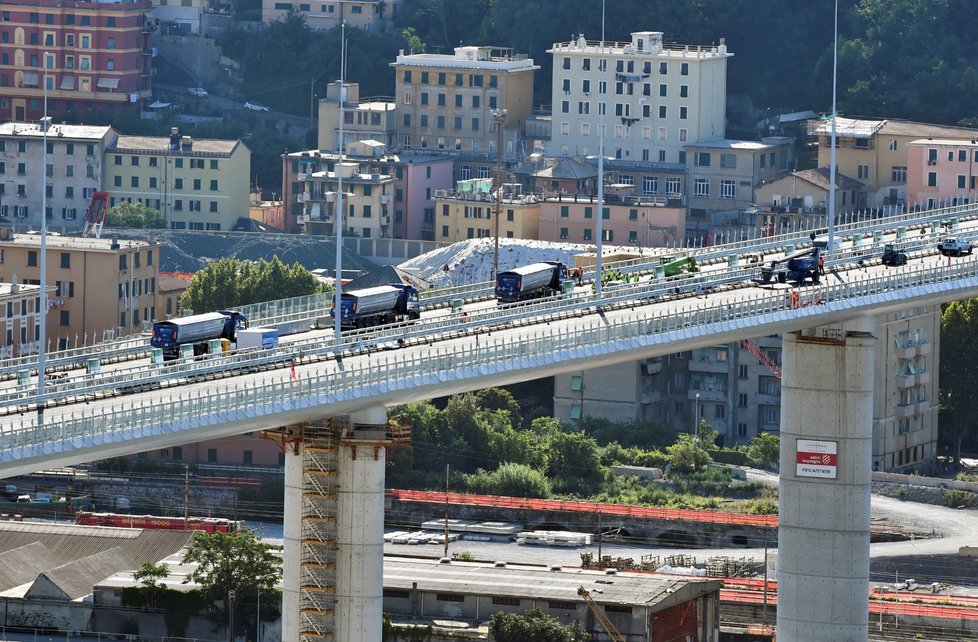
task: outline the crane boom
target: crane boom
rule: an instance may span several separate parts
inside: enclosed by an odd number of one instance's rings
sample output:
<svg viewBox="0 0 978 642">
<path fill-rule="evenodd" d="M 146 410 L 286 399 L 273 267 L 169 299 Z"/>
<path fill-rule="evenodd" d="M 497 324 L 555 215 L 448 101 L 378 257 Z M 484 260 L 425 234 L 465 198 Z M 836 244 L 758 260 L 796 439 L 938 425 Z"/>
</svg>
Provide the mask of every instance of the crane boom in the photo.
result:
<svg viewBox="0 0 978 642">
<path fill-rule="evenodd" d="M 577 592 L 583 598 L 590 609 L 605 630 L 609 637 L 615 642 L 625 642 L 625 638 L 618 631 L 614 625 L 604 612 L 594 601 L 591 597 L 589 592 L 581 585 Z"/>
<path fill-rule="evenodd" d="M 100 238 L 108 207 L 109 196 L 108 192 L 95 191 L 92 195 L 91 200 L 86 213 L 85 225 L 83 231 L 83 236 L 88 237 L 93 235 L 97 238 Z"/>
<path fill-rule="evenodd" d="M 758 344 L 751 339 L 742 339 L 739 344 L 746 349 L 780 381 L 782 376 L 782 370 Z"/>
</svg>

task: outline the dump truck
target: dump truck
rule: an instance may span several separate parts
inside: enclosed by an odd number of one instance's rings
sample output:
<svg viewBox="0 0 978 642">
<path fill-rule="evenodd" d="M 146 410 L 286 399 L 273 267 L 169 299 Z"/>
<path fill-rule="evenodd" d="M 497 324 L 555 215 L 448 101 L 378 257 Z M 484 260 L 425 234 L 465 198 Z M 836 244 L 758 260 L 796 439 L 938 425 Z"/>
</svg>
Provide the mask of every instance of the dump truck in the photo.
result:
<svg viewBox="0 0 978 642">
<path fill-rule="evenodd" d="M 420 302 L 417 289 L 412 286 L 403 284 L 392 284 L 356 290 L 341 292 L 340 316 L 342 328 L 358 328 L 420 319 Z M 336 298 L 334 294 L 331 315 L 335 320 L 336 314 Z"/>
<path fill-rule="evenodd" d="M 206 354 L 209 340 L 224 339 L 234 342 L 239 331 L 247 328 L 247 318 L 239 312 L 232 309 L 154 322 L 150 346 L 162 349 L 164 361 L 179 358 L 182 345 L 192 345 L 194 356 Z"/>
<path fill-rule="evenodd" d="M 536 263 L 501 272 L 496 276 L 495 294 L 498 302 L 508 303 L 527 299 L 551 296 L 561 293 L 565 269 L 562 263 L 558 261 L 550 261 Z"/>
</svg>

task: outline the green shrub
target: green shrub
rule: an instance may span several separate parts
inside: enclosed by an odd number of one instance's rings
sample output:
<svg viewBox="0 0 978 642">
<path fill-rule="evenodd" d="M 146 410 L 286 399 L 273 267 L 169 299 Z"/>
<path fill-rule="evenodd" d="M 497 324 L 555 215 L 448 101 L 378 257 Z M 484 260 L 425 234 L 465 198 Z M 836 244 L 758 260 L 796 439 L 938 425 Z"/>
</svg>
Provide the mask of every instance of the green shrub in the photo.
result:
<svg viewBox="0 0 978 642">
<path fill-rule="evenodd" d="M 551 494 L 550 483 L 541 471 L 523 464 L 503 463 L 496 470 L 490 473 L 480 469 L 473 474 L 465 476 L 466 491 L 473 493 L 532 498 L 548 498 Z"/>
<path fill-rule="evenodd" d="M 732 449 L 719 449 L 710 453 L 715 462 L 727 464 L 731 465 L 744 466 L 748 464 L 750 460 L 746 453 L 740 450 Z"/>
<path fill-rule="evenodd" d="M 967 507 L 975 505 L 976 495 L 970 492 L 958 489 L 945 489 L 943 495 L 943 500 L 945 505 L 952 508 L 963 507 Z"/>
</svg>

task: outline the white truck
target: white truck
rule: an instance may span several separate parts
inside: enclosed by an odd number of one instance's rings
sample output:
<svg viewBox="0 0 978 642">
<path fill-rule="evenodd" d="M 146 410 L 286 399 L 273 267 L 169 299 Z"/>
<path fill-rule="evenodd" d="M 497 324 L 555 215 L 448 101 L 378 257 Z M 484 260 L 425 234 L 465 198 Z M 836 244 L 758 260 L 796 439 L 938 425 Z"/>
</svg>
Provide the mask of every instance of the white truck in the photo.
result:
<svg viewBox="0 0 978 642">
<path fill-rule="evenodd" d="M 243 330 L 239 330 L 236 335 L 236 350 L 249 349 L 257 349 L 264 350 L 277 348 L 279 344 L 279 335 L 276 328 L 251 328 Z"/>
</svg>

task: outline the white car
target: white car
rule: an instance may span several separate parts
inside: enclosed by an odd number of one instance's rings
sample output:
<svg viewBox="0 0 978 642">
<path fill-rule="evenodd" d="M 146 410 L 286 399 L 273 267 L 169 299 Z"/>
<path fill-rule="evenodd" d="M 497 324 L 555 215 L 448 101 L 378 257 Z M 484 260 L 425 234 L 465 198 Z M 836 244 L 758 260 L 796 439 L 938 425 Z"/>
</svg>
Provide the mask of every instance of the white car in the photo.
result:
<svg viewBox="0 0 978 642">
<path fill-rule="evenodd" d="M 244 102 L 244 108 L 255 111 L 264 112 L 268 112 L 270 111 L 268 107 L 256 103 L 248 102 Z"/>
<path fill-rule="evenodd" d="M 208 96 L 208 92 L 204 88 L 198 87 L 193 87 L 188 90 L 190 94 L 199 97 L 204 97 Z"/>
<path fill-rule="evenodd" d="M 938 249 L 939 253 L 945 256 L 960 256 L 964 254 L 972 254 L 973 249 L 973 245 L 970 241 L 965 241 L 952 237 L 944 237 L 938 245 Z"/>
</svg>

